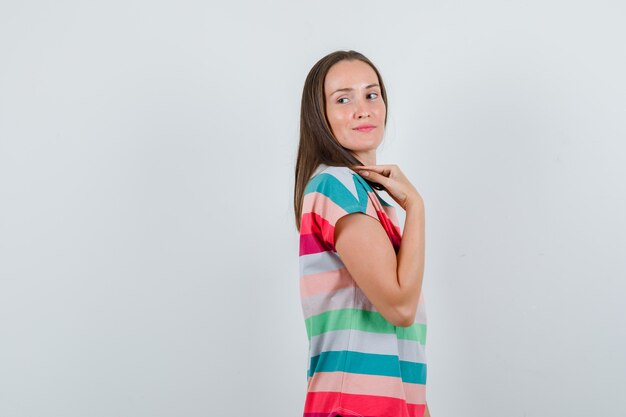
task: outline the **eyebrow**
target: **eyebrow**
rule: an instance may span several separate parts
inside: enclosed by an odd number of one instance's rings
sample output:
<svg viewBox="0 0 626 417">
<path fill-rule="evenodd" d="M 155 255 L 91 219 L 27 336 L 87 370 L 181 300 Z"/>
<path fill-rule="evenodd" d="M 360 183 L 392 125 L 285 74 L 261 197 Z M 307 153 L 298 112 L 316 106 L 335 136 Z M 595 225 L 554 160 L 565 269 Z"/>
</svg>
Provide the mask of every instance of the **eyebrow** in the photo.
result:
<svg viewBox="0 0 626 417">
<path fill-rule="evenodd" d="M 338 92 L 344 92 L 353 91 L 353 88 L 340 88 L 342 89 L 338 89 L 331 93 L 329 96 L 331 96 L 337 93 Z M 374 87 L 380 87 L 378 83 L 374 83 L 366 86 L 365 89 L 368 89 Z"/>
</svg>

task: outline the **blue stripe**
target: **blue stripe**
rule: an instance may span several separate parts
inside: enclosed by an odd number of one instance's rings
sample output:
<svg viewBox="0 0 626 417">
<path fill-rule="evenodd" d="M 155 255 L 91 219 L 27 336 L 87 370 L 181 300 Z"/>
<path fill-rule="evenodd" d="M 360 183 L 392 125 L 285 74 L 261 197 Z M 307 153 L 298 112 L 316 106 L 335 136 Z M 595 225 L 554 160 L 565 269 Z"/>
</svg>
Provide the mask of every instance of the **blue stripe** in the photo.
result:
<svg viewBox="0 0 626 417">
<path fill-rule="evenodd" d="M 311 358 L 308 376 L 310 377 L 317 372 L 343 372 L 359 374 L 376 375 L 395 377 L 400 377 L 403 382 L 422 384 L 426 383 L 427 364 L 422 363 L 418 363 L 399 360 L 398 356 L 392 355 L 369 354 L 365 353 L 348 351 L 332 351 L 324 352 Z"/>
<path fill-rule="evenodd" d="M 365 213 L 368 201 L 368 195 L 366 190 L 360 184 L 355 186 L 359 198 L 354 196 L 350 190 L 336 177 L 327 173 L 322 173 L 312 178 L 307 185 L 304 191 L 304 195 L 314 192 L 318 192 L 323 194 L 346 211 L 350 213 L 358 211 Z M 352 174 L 351 180 L 354 181 L 354 174 Z"/>
<path fill-rule="evenodd" d="M 420 363 L 404 361 L 399 361 L 402 375 L 403 382 L 422 384 L 426 384 L 427 368 L 426 363 Z"/>
</svg>

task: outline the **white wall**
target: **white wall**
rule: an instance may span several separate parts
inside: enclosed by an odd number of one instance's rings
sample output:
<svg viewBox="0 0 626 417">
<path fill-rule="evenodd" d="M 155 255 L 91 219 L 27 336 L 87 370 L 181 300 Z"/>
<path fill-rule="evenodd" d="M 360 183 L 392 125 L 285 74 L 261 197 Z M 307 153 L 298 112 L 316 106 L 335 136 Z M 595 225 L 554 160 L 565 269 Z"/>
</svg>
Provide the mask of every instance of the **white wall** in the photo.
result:
<svg viewBox="0 0 626 417">
<path fill-rule="evenodd" d="M 388 86 L 390 121 L 378 163 L 397 163 L 414 182 L 427 206 L 427 261 L 424 290 L 428 309 L 428 399 L 433 417 L 626 416 L 625 262 L 626 240 L 626 86 L 625 3 L 602 1 L 406 1 L 230 2 L 120 0 L 103 2 L 1 2 L 0 17 L 0 416 L 9 417 L 300 416 L 306 380 L 306 335 L 299 305 L 297 239 L 292 212 L 292 189 L 301 89 L 308 69 L 323 55 L 339 48 L 360 50 L 377 64 Z"/>
</svg>

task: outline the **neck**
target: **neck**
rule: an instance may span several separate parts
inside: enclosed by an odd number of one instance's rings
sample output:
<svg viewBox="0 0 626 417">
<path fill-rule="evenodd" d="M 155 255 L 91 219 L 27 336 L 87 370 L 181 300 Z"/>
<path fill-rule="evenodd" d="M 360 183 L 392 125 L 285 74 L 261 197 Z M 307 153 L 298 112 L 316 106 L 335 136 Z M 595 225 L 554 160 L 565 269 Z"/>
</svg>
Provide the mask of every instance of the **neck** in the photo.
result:
<svg viewBox="0 0 626 417">
<path fill-rule="evenodd" d="M 367 151 L 356 153 L 355 154 L 356 158 L 364 165 L 368 166 L 371 165 L 376 165 L 376 150 L 369 150 L 371 151 Z"/>
</svg>

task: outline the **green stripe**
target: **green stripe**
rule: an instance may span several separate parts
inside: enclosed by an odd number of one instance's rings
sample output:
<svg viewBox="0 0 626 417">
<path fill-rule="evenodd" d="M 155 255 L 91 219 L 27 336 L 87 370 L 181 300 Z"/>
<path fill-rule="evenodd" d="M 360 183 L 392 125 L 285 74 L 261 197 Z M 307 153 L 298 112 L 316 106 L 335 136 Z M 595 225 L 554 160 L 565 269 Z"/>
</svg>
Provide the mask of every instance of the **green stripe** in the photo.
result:
<svg viewBox="0 0 626 417">
<path fill-rule="evenodd" d="M 415 323 L 408 327 L 397 327 L 389 323 L 381 314 L 377 312 L 358 309 L 340 309 L 329 311 L 307 318 L 305 323 L 309 340 L 313 337 L 330 331 L 352 329 L 368 332 L 377 333 L 385 333 L 396 334 L 399 339 L 404 339 L 416 341 L 424 345 L 426 341 L 426 324 Z"/>
<path fill-rule="evenodd" d="M 400 361 L 398 356 L 390 355 L 371 354 L 367 353 L 348 351 L 327 351 L 311 358 L 308 372 L 308 376 L 312 376 L 317 372 L 344 372 L 358 374 L 377 375 L 395 377 L 400 377 L 403 382 L 422 384 L 426 384 L 427 369 L 427 365 L 423 363 Z"/>
</svg>

